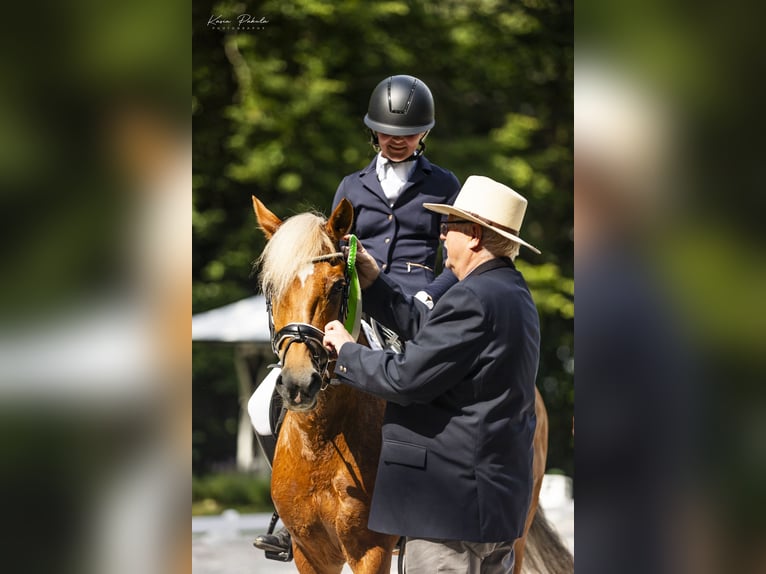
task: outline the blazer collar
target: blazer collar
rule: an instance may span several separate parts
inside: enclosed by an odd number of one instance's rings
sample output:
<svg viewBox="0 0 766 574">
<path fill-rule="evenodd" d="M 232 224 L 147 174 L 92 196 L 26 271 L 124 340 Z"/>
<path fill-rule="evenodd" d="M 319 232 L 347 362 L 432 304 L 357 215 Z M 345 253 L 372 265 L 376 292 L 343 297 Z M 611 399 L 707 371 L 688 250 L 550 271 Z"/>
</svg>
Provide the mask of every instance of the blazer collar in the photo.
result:
<svg viewBox="0 0 766 574">
<path fill-rule="evenodd" d="M 421 170 L 427 173 L 431 173 L 433 169 L 432 165 L 423 154 L 418 156 L 418 161 L 414 170 L 413 169 L 413 174 L 419 170 Z M 358 173 L 363 178 L 371 173 L 376 174 L 377 159 L 378 155 L 377 153 L 367 166 Z"/>
<path fill-rule="evenodd" d="M 478 275 L 499 268 L 508 267 L 515 270 L 515 266 L 511 259 L 506 257 L 496 257 L 481 264 L 472 271 L 469 275 L 470 276 Z"/>
<path fill-rule="evenodd" d="M 389 203 L 388 199 L 383 191 L 377 176 L 376 168 L 377 162 L 377 154 L 368 165 L 364 169 L 359 172 L 359 176 L 364 186 L 373 192 L 383 201 Z M 420 155 L 413 171 L 407 183 L 405 183 L 399 196 L 395 203 L 401 202 L 403 198 L 412 187 L 421 181 L 433 171 L 432 166 L 425 156 Z"/>
</svg>

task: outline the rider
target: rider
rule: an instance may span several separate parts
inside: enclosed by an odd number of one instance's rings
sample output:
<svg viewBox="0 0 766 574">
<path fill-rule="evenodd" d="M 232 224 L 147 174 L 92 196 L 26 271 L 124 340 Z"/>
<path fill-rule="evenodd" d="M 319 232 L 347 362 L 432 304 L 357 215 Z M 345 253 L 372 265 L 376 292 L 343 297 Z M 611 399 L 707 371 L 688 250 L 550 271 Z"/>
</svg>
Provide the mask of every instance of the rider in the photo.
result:
<svg viewBox="0 0 766 574">
<path fill-rule="evenodd" d="M 368 166 L 345 177 L 338 187 L 332 204 L 333 210 L 344 197 L 354 206 L 354 233 L 363 241 L 366 249 L 376 260 L 381 271 L 399 284 L 405 293 L 413 295 L 429 307 L 458 279 L 447 269 L 437 277 L 437 260 L 439 256 L 441 215 L 422 208 L 424 202 L 453 204 L 461 185 L 453 173 L 430 162 L 424 155 L 426 137 L 435 124 L 433 97 L 427 85 L 416 77 L 396 74 L 381 81 L 372 92 L 364 122 L 370 132 L 370 143 L 377 153 Z M 273 396 L 273 384 L 263 384 L 255 392 L 248 405 L 258 440 L 271 463 L 278 433 L 268 433 L 268 425 L 273 429 L 281 407 L 267 408 Z M 269 552 L 287 552 L 290 545 L 289 533 L 283 528 L 273 534 L 259 535 L 253 545 Z M 400 350 L 396 335 L 372 322 L 373 333 L 365 326 L 369 340 L 384 339 L 384 344 L 395 350 Z M 266 381 L 273 382 L 277 376 L 273 374 Z"/>
</svg>

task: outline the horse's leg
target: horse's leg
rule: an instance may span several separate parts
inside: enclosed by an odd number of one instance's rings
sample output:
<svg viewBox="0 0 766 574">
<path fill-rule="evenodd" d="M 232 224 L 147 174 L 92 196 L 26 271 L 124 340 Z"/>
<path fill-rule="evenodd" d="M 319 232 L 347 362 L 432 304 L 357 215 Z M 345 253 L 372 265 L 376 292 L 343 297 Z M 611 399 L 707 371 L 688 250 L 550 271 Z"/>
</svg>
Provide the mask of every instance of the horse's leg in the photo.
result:
<svg viewBox="0 0 766 574">
<path fill-rule="evenodd" d="M 358 559 L 348 556 L 347 560 L 354 574 L 389 574 L 391 566 L 392 550 L 379 546 L 375 546 L 367 549 L 365 553 Z"/>
<path fill-rule="evenodd" d="M 392 552 L 399 537 L 373 532 L 367 528 L 368 514 L 364 506 L 360 506 L 358 501 L 345 500 L 344 511 L 339 513 L 336 519 L 335 527 L 339 537 L 342 550 L 345 559 L 355 574 L 389 574 Z"/>
<path fill-rule="evenodd" d="M 522 537 L 516 540 L 514 544 L 514 555 L 515 561 L 513 574 L 521 574 L 527 536 L 539 503 L 539 494 L 541 489 L 547 461 L 548 429 L 548 420 L 546 408 L 539 390 L 535 389 L 535 411 L 537 423 L 533 440 L 533 486 L 530 507 L 528 512 Z"/>
<path fill-rule="evenodd" d="M 300 574 L 340 574 L 342 570 L 342 564 L 330 564 L 318 562 L 309 558 L 300 546 L 293 544 L 293 555 L 296 567 Z"/>
<path fill-rule="evenodd" d="M 339 537 L 344 557 L 354 574 L 389 574 L 392 552 L 399 537 L 373 532 L 366 527 L 368 520 L 368 513 L 364 507 L 347 499 L 344 506 L 346 510 L 337 515 L 335 527 Z"/>
</svg>

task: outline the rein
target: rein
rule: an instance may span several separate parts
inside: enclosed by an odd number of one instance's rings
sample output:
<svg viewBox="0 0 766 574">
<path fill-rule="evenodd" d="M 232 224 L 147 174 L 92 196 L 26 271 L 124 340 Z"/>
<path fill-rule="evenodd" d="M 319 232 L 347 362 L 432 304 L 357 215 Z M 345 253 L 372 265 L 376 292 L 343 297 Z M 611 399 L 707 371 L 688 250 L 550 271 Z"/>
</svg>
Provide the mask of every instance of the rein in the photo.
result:
<svg viewBox="0 0 766 574">
<path fill-rule="evenodd" d="M 267 297 L 267 308 L 272 349 L 279 360 L 277 367 L 282 367 L 284 357 L 292 344 L 297 343 L 305 344 L 309 349 L 314 367 L 325 382 L 323 389 L 330 383 L 328 367 L 332 361 L 330 353 L 323 345 L 324 332 L 310 324 L 299 322 L 289 323 L 275 333 L 271 298 Z M 345 270 L 346 282 L 342 296 L 339 318 L 350 332 L 358 336 L 359 323 L 357 319 L 361 311 L 361 291 L 356 273 L 355 262 L 357 237 L 351 234 L 349 242 L 349 253 Z M 339 258 L 344 259 L 345 255 L 340 251 L 311 258 L 308 263 L 314 264 Z M 280 357 L 280 347 L 287 340 L 283 353 Z"/>
</svg>

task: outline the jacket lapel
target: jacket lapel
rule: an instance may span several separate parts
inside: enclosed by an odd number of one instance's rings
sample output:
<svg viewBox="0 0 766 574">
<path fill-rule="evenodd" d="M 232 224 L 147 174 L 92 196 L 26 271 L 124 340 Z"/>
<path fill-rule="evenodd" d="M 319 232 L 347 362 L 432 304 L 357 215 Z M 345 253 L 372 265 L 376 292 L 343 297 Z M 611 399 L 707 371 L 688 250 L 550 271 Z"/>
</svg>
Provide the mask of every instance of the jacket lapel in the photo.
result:
<svg viewBox="0 0 766 574">
<path fill-rule="evenodd" d="M 368 166 L 360 172 L 360 178 L 364 187 L 370 191 L 382 201 L 387 204 L 389 203 L 382 188 L 378 179 L 376 170 L 377 158 L 377 154 Z"/>
<path fill-rule="evenodd" d="M 396 203 L 404 202 L 409 200 L 412 194 L 408 192 L 413 188 L 416 187 L 430 174 L 432 170 L 430 162 L 423 156 L 420 156 L 412 173 L 409 179 L 403 186 Z M 412 192 L 416 194 L 416 190 Z"/>
</svg>

